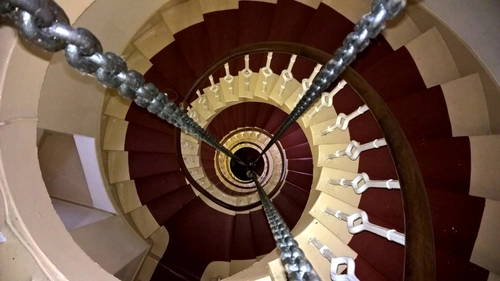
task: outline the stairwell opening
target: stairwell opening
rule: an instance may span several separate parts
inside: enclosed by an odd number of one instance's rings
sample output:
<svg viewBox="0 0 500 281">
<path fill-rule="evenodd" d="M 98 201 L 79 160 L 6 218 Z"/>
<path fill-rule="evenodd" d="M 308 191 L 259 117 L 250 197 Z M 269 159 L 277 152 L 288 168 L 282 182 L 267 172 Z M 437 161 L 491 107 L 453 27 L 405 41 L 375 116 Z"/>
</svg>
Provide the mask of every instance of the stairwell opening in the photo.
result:
<svg viewBox="0 0 500 281">
<path fill-rule="evenodd" d="M 252 181 L 252 178 L 247 175 L 247 167 L 239 164 L 235 161 L 232 158 L 230 162 L 230 167 L 231 171 L 236 178 L 241 181 L 248 182 Z M 259 153 L 256 149 L 249 147 L 243 147 L 236 151 L 234 154 L 241 159 L 246 163 L 254 163 L 252 162 L 259 157 Z M 263 173 L 265 165 L 263 158 L 260 158 L 255 164 L 253 169 L 256 173 L 260 175 Z"/>
</svg>

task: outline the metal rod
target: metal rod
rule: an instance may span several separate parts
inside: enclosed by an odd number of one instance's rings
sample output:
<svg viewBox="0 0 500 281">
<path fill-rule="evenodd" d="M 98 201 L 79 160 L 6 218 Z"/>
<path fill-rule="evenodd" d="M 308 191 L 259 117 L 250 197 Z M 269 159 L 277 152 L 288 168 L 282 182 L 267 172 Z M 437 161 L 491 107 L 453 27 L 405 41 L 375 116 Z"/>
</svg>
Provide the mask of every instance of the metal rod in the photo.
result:
<svg viewBox="0 0 500 281">
<path fill-rule="evenodd" d="M 259 160 L 299 117 L 303 115 L 319 97 L 330 85 L 346 68 L 349 64 L 355 60 L 357 53 L 365 49 L 370 43 L 369 39 L 374 38 L 382 31 L 385 26 L 385 21 L 394 17 L 404 8 L 406 1 L 402 0 L 398 1 L 374 1 L 371 7 L 371 11 L 360 19 L 355 26 L 354 31 L 347 35 L 341 47 L 337 49 L 332 58 L 314 79 L 311 85 L 305 94 L 300 100 L 287 118 L 280 127 L 271 140 L 261 152 L 255 162 Z"/>
<path fill-rule="evenodd" d="M 312 280 L 317 281 L 321 280 L 315 271 L 312 265 L 308 260 L 291 233 L 289 229 L 277 210 L 272 203 L 270 199 L 263 189 L 258 180 L 258 174 L 251 170 L 247 170 L 247 175 L 251 176 L 256 185 L 259 196 L 269 224 L 276 242 L 277 247 L 280 254 L 281 262 L 285 269 L 288 280 Z"/>
</svg>

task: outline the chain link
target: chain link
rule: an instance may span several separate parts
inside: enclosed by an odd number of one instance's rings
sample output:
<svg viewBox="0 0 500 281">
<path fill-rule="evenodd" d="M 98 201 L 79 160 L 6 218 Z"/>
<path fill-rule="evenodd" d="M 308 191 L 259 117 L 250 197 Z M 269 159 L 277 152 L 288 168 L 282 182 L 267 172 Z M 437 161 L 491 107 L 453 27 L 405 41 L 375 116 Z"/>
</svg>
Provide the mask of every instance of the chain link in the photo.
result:
<svg viewBox="0 0 500 281">
<path fill-rule="evenodd" d="M 372 4 L 370 13 L 364 15 L 361 19 L 355 26 L 354 31 L 347 35 L 342 45 L 334 54 L 333 58 L 329 61 L 315 78 L 307 91 L 274 135 L 270 143 L 262 150 L 261 155 L 265 153 L 281 136 L 303 113 L 305 113 L 327 88 L 345 69 L 356 57 L 357 53 L 363 51 L 369 44 L 369 39 L 374 38 L 382 31 L 385 26 L 385 21 L 394 17 L 406 6 L 406 0 L 374 0 Z"/>
<path fill-rule="evenodd" d="M 252 177 L 256 185 L 259 196 L 269 224 L 275 240 L 277 248 L 279 252 L 281 261 L 285 269 L 287 276 L 287 280 L 294 281 L 304 280 L 315 281 L 319 281 L 321 280 L 310 263 L 294 238 L 282 217 L 272 203 L 270 199 L 263 189 L 258 180 L 258 175 L 252 171 L 247 171 L 248 175 Z"/>
<path fill-rule="evenodd" d="M 110 52 L 104 53 L 100 42 L 90 31 L 84 28 L 72 28 L 65 13 L 53 0 L 0 0 L 0 16 L 9 18 L 13 21 L 20 33 L 25 39 L 49 52 L 55 52 L 63 50 L 68 64 L 80 72 L 93 75 L 103 85 L 110 88 L 117 88 L 119 93 L 124 97 L 134 100 L 136 104 L 155 114 L 164 120 L 205 142 L 232 158 L 242 165 L 247 165 L 222 145 L 168 98 L 167 93 L 161 93 L 152 83 L 146 83 L 143 75 L 134 70 L 128 70 L 126 62 L 119 55 Z"/>
</svg>

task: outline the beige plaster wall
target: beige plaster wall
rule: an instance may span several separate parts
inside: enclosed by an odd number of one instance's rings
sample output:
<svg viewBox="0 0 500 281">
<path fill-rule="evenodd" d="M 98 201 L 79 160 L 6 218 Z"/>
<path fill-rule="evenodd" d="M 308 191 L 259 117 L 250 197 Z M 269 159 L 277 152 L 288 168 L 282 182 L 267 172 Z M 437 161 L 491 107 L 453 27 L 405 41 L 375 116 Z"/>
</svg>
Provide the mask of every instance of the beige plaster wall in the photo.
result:
<svg viewBox="0 0 500 281">
<path fill-rule="evenodd" d="M 133 230 L 125 219 L 119 216 L 111 216 L 109 218 L 81 227 L 70 232 L 72 237 L 75 241 L 84 251 L 90 257 L 104 269 L 111 274 L 115 274 L 121 271 L 127 265 L 139 257 L 144 257 L 144 253 L 148 251 L 150 246 Z"/>
<path fill-rule="evenodd" d="M 72 136 L 61 134 L 47 134 L 41 141 L 38 151 L 38 156 L 40 163 L 40 167 L 45 184 L 48 192 L 51 197 L 57 198 L 91 207 L 92 205 L 92 199 L 86 182 L 84 173 L 75 143 Z"/>
<path fill-rule="evenodd" d="M 406 12 L 421 31 L 426 31 L 435 26 L 446 43 L 456 64 L 461 78 L 475 73 L 479 74 L 485 95 L 489 116 L 491 135 L 500 133 L 500 92 L 500 87 L 496 81 L 500 81 L 500 58 L 497 45 L 499 44 L 497 28 L 495 26 L 500 26 L 498 14 L 500 10 L 500 2 L 492 0 L 485 0 L 477 3 L 466 1 L 449 3 L 452 1 L 423 1 L 432 11 L 420 4 L 411 4 L 406 8 Z M 491 10 L 483 14 L 477 11 L 485 10 Z M 490 26 L 484 24 L 488 22 L 496 22 Z M 475 50 L 478 43 L 482 47 Z M 445 22 L 440 20 L 440 15 Z M 459 36 L 463 36 L 462 40 Z"/>
<path fill-rule="evenodd" d="M 39 127 L 55 131 L 82 135 L 97 138 L 99 134 L 99 122 L 101 117 L 104 93 L 104 88 L 91 77 L 82 75 L 69 67 L 65 62 L 63 54 L 61 52 L 54 55 L 50 61 L 41 90 L 39 106 Z M 76 21 L 74 25 L 84 27 L 92 31 L 99 39 L 105 51 L 111 51 L 120 54 L 132 37 L 145 21 L 157 10 L 170 1 L 166 0 L 151 0 L 138 2 L 133 0 L 98 0 L 91 4 Z"/>
</svg>

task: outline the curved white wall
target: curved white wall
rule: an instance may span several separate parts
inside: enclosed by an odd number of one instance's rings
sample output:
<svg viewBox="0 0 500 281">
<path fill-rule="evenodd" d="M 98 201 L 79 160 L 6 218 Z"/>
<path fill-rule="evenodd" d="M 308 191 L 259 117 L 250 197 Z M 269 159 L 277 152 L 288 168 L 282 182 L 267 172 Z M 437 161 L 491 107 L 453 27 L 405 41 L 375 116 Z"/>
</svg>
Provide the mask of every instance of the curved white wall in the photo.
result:
<svg viewBox="0 0 500 281">
<path fill-rule="evenodd" d="M 497 82 L 500 82 L 500 19 L 500 1 L 496 0 L 466 1 L 448 0 L 425 0 L 420 3 L 426 7 L 445 22 L 470 46 L 494 76 Z"/>
</svg>

